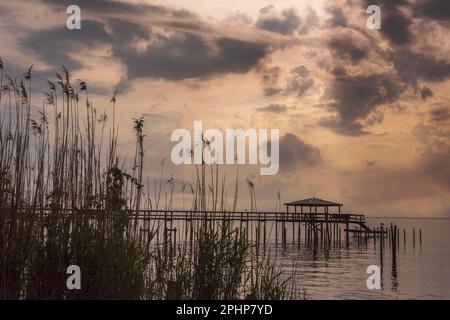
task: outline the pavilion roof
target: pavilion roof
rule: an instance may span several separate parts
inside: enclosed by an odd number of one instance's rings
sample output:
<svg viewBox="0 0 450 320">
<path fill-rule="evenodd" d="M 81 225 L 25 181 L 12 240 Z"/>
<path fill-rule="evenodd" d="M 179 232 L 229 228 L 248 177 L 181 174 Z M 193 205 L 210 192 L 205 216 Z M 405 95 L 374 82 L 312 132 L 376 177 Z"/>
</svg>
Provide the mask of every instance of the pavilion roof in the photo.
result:
<svg viewBox="0 0 450 320">
<path fill-rule="evenodd" d="M 284 203 L 284 205 L 289 206 L 297 206 L 316 207 L 335 207 L 342 206 L 342 204 L 322 199 L 316 197 L 312 197 L 314 198 L 311 198 L 300 200 Z"/>
</svg>

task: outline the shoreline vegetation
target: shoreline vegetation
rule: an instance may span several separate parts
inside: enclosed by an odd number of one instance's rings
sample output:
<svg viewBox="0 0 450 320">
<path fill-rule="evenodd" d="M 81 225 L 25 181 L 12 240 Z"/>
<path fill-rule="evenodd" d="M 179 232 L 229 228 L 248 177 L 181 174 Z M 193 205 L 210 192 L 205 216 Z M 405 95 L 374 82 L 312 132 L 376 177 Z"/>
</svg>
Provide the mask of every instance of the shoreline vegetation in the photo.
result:
<svg viewBox="0 0 450 320">
<path fill-rule="evenodd" d="M 175 184 L 173 176 L 166 182 L 162 160 L 159 180 L 155 178 L 152 195 L 149 179 L 144 180 L 144 117 L 132 119 L 136 142 L 131 173 L 125 170 L 126 162 L 120 155 L 117 144 L 119 131 L 116 116 L 116 91 L 111 98 L 112 126 L 108 127 L 108 116 L 97 112 L 90 100 L 88 87 L 85 81 L 72 82 L 70 73 L 64 66 L 61 73 L 56 73 L 56 81 L 48 81 L 48 89 L 39 111 L 32 104 L 32 66 L 18 80 L 4 74 L 3 63 L 0 59 L 0 281 L 0 299 L 290 299 L 305 298 L 305 293 L 296 293 L 291 277 L 285 274 L 265 250 L 263 255 L 248 239 L 246 233 L 225 220 L 219 222 L 201 221 L 195 224 L 192 241 L 177 242 L 163 223 L 141 222 L 136 215 L 130 215 L 129 210 L 152 209 L 172 210 Z M 235 188 L 231 207 L 226 204 L 225 176 L 221 179 L 218 166 L 201 164 L 195 167 L 195 183 L 183 185 L 183 204 L 185 191 L 191 195 L 190 210 L 236 210 L 239 185 L 237 169 Z M 68 290 L 66 268 L 73 263 L 81 268 L 81 290 Z M 247 180 L 252 210 L 256 210 L 256 199 L 253 182 Z M 169 186 L 169 193 L 161 192 L 165 184 Z"/>
</svg>

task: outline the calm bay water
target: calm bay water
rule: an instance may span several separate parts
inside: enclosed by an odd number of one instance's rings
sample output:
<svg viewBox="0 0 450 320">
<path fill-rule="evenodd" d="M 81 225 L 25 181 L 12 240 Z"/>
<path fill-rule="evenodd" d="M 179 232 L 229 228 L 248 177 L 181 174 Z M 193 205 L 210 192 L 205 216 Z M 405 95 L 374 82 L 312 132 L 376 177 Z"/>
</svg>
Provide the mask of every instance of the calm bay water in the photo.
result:
<svg viewBox="0 0 450 320">
<path fill-rule="evenodd" d="M 392 255 L 387 239 L 383 255 L 382 290 L 369 290 L 366 285 L 367 276 L 366 270 L 369 265 L 381 265 L 381 258 L 379 242 L 375 243 L 373 239 L 369 239 L 367 245 L 357 245 L 356 240 L 352 238 L 349 250 L 343 245 L 325 250 L 321 248 L 313 250 L 302 245 L 299 251 L 296 245 L 287 246 L 286 250 L 277 250 L 271 249 L 271 254 L 276 255 L 276 259 L 288 275 L 292 270 L 296 270 L 296 284 L 301 288 L 305 289 L 307 298 L 314 299 L 450 299 L 450 220 L 440 219 L 405 219 L 367 218 L 368 226 L 379 226 L 382 221 L 386 225 L 392 223 L 400 227 L 400 244 L 395 264 L 392 260 Z M 412 228 L 416 228 L 416 244 L 413 248 Z M 403 229 L 406 229 L 406 245 L 403 244 Z M 422 229 L 422 245 L 419 244 L 419 229 Z"/>
<path fill-rule="evenodd" d="M 382 222 L 387 227 L 392 223 L 399 228 L 399 243 L 396 259 L 394 263 L 388 238 L 385 236 L 383 254 L 380 249 L 380 239 L 369 238 L 367 242 L 363 239 L 358 243 L 358 239 L 351 236 L 349 248 L 345 245 L 344 225 L 341 225 L 341 243 L 333 243 L 327 250 L 319 243 L 314 250 L 313 245 L 307 246 L 304 240 L 304 224 L 302 225 L 300 248 L 298 248 L 298 223 L 293 231 L 289 222 L 286 226 L 287 236 L 287 245 L 284 249 L 280 242 L 281 236 L 281 223 L 277 223 L 279 232 L 275 233 L 275 222 L 266 222 L 267 244 L 265 255 L 270 257 L 281 268 L 284 276 L 289 277 L 289 290 L 294 292 L 297 298 L 302 299 L 305 292 L 307 299 L 450 299 L 450 219 L 410 219 L 366 218 L 368 227 L 379 227 Z M 382 266 L 382 290 L 368 290 L 366 283 L 369 275 L 365 272 L 370 265 Z M 252 222 L 240 226 L 238 222 L 233 222 L 233 228 L 248 228 L 250 241 L 255 244 L 255 228 L 258 222 Z M 187 225 L 179 222 L 174 224 L 179 231 L 179 236 L 183 237 Z M 413 227 L 416 231 L 415 247 L 413 243 Z M 419 230 L 422 230 L 422 244 L 420 244 Z M 406 230 L 406 242 L 404 245 L 403 230 Z M 293 243 L 292 238 L 293 232 L 295 238 Z M 264 224 L 260 224 L 261 232 Z"/>
</svg>

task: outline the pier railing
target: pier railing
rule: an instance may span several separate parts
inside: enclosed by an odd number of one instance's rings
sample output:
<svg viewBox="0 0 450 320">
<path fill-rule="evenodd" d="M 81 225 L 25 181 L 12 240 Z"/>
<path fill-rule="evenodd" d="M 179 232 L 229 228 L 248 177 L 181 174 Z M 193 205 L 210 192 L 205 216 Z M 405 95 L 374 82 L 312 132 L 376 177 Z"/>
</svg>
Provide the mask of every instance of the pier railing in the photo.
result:
<svg viewBox="0 0 450 320">
<path fill-rule="evenodd" d="M 192 220 L 196 221 L 200 220 L 219 221 L 223 220 L 242 221 L 261 221 L 296 222 L 316 223 L 325 222 L 331 223 L 356 224 L 365 223 L 365 216 L 360 214 L 348 214 L 342 213 L 338 214 L 324 213 L 309 213 L 279 212 L 263 211 L 259 212 L 241 211 L 213 211 L 209 210 L 205 211 L 199 210 L 122 210 L 119 212 L 128 214 L 132 217 L 141 220 L 159 220 L 188 221 Z M 52 216 L 56 217 L 79 213 L 85 215 L 90 215 L 97 217 L 109 211 L 103 209 L 99 210 L 95 209 L 42 209 L 34 208 L 30 210 L 34 213 L 38 213 L 45 216 Z"/>
</svg>

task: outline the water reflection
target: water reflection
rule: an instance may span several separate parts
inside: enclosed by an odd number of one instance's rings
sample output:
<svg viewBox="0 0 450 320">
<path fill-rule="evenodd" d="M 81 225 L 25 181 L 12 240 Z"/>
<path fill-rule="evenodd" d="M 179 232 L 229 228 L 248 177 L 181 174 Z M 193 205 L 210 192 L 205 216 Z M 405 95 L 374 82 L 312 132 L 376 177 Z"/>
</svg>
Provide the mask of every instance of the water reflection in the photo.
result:
<svg viewBox="0 0 450 320">
<path fill-rule="evenodd" d="M 391 280 L 391 290 L 395 292 L 397 292 L 399 284 L 398 282 L 397 267 L 396 255 L 394 253 L 392 256 L 392 261 Z"/>
</svg>

